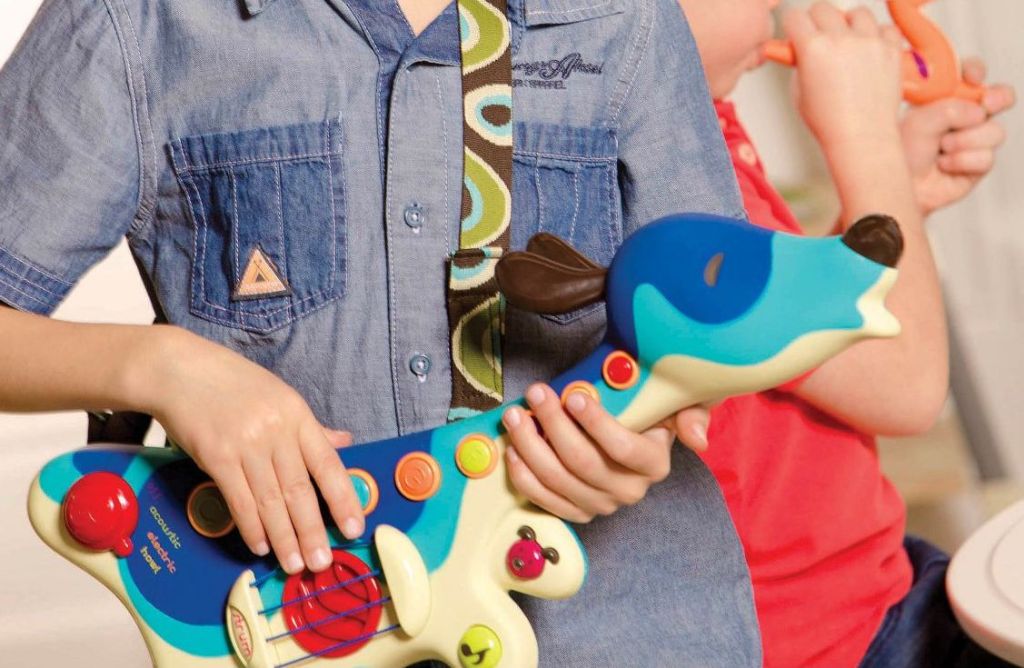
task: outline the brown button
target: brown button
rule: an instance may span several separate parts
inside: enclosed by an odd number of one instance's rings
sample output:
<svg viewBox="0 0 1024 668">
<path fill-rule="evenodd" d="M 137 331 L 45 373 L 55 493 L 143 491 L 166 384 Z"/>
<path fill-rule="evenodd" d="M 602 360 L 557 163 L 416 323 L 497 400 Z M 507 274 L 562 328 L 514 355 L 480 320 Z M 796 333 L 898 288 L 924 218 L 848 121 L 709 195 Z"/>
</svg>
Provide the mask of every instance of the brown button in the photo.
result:
<svg viewBox="0 0 1024 668">
<path fill-rule="evenodd" d="M 431 497 L 439 488 L 441 481 L 441 471 L 436 459 L 424 452 L 411 452 L 403 457 L 397 464 L 395 472 L 395 483 L 400 493 L 408 499 L 414 501 L 421 501 Z"/>
<path fill-rule="evenodd" d="M 210 538 L 219 538 L 229 533 L 235 526 L 226 502 L 217 486 L 211 481 L 206 481 L 195 487 L 190 494 L 186 504 L 188 520 L 192 526 L 200 535 Z"/>
</svg>

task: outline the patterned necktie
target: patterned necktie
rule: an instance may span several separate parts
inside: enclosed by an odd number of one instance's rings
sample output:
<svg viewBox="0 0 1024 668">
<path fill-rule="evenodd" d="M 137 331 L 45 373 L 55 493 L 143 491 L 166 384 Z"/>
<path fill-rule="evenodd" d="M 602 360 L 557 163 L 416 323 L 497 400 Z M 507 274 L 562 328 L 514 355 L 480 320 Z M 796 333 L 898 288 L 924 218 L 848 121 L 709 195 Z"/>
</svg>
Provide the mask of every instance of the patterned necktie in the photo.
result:
<svg viewBox="0 0 1024 668">
<path fill-rule="evenodd" d="M 500 406 L 503 396 L 502 355 L 505 303 L 498 289 L 493 268 L 508 247 L 511 205 L 512 146 L 513 142 L 510 37 L 506 0 L 458 0 L 462 65 L 464 134 L 464 165 L 459 248 L 450 260 L 448 288 L 448 309 L 452 363 L 452 398 L 448 416 L 450 422 Z"/>
</svg>

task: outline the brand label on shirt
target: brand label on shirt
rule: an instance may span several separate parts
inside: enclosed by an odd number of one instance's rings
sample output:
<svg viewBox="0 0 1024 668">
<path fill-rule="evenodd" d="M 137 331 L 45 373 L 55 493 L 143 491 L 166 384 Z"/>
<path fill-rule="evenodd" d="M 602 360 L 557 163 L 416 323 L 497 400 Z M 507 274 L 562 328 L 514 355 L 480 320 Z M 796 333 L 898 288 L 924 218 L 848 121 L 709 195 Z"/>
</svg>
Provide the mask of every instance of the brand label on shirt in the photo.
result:
<svg viewBox="0 0 1024 668">
<path fill-rule="evenodd" d="M 522 62 L 513 64 L 513 87 L 523 87 L 549 89 L 567 89 L 567 80 L 575 74 L 594 75 L 601 75 L 603 68 L 603 62 L 594 64 L 586 62 L 579 52 L 569 54 L 561 58 L 542 61 Z"/>
</svg>

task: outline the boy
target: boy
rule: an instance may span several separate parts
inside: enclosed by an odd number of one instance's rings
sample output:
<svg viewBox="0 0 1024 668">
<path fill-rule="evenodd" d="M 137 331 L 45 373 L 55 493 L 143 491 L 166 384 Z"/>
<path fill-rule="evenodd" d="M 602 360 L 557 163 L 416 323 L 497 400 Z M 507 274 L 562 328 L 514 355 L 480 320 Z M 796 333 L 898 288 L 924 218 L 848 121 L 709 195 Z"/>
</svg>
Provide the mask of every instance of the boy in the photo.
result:
<svg viewBox="0 0 1024 668">
<path fill-rule="evenodd" d="M 449 406 L 449 352 L 444 290 L 446 261 L 457 244 L 462 158 L 458 25 L 454 4 L 359 0 L 246 0 L 239 2 L 119 0 L 48 0 L 0 76 L 0 300 L 18 310 L 0 309 L 0 408 L 5 410 L 132 409 L 152 414 L 223 490 L 245 543 L 258 554 L 274 553 L 286 571 L 325 568 L 327 540 L 313 491 L 314 481 L 344 535 L 362 532 L 360 510 L 334 449 L 350 440 L 342 426 L 363 442 L 442 424 Z M 599 262 L 608 262 L 622 237 L 660 215 L 687 210 L 740 215 L 740 204 L 689 31 L 674 2 L 597 3 L 580 0 L 510 1 L 516 119 L 512 246 L 521 248 L 540 227 L 561 235 Z M 606 419 L 595 433 L 583 432 L 553 405 L 549 387 L 535 386 L 537 412 L 569 429 L 561 452 L 585 452 L 608 461 L 601 443 L 622 437 L 648 454 L 644 463 L 601 482 L 585 485 L 569 463 L 559 472 L 538 471 L 523 493 L 571 519 L 585 520 L 635 501 L 675 463 L 657 498 L 583 527 L 593 566 L 585 592 L 565 604 L 538 605 L 532 610 L 545 660 L 561 666 L 663 663 L 684 654 L 700 665 L 755 666 L 761 661 L 745 564 L 719 493 L 701 462 L 672 444 L 668 429 L 627 435 Z M 60 323 L 34 315 L 50 313 L 79 275 L 126 235 L 158 314 L 170 326 L 138 327 Z M 508 397 L 572 364 L 600 339 L 603 319 L 597 308 L 553 320 L 508 310 L 504 390 Z M 254 300 L 248 267 L 257 266 L 272 292 Z M 687 413 L 682 438 L 690 440 L 697 413 Z M 663 585 L 682 569 L 692 574 L 672 589 Z M 644 634 L 620 622 L 623 615 L 643 621 Z M 682 551 L 671 536 L 692 538 Z"/>
<path fill-rule="evenodd" d="M 923 215 L 962 197 L 989 168 L 1003 130 L 987 117 L 1013 105 L 1012 90 L 993 86 L 981 105 L 951 99 L 908 112 L 900 123 L 899 36 L 893 27 L 880 28 L 865 7 L 844 14 L 829 4 L 817 3 L 807 11 L 788 12 L 783 26 L 797 53 L 797 106 L 822 148 L 841 198 L 840 230 L 870 211 L 882 211 L 898 218 L 905 241 L 899 278 L 886 304 L 902 323 L 902 333 L 894 339 L 861 343 L 778 390 L 729 399 L 713 410 L 707 451 L 702 455 L 721 484 L 750 564 L 767 667 L 894 665 L 898 666 L 984 665 L 993 660 L 967 640 L 951 615 L 942 590 L 943 558 L 936 558 L 934 549 L 912 540 L 903 547 L 904 507 L 895 490 L 879 471 L 872 434 L 906 434 L 924 431 L 935 419 L 946 395 L 947 346 L 939 284 L 923 226 Z M 800 234 L 799 224 L 766 179 L 759 159 L 726 98 L 744 72 L 763 63 L 762 48 L 773 32 L 771 13 L 776 0 L 680 0 L 693 28 L 750 219 L 756 224 Z"/>
</svg>

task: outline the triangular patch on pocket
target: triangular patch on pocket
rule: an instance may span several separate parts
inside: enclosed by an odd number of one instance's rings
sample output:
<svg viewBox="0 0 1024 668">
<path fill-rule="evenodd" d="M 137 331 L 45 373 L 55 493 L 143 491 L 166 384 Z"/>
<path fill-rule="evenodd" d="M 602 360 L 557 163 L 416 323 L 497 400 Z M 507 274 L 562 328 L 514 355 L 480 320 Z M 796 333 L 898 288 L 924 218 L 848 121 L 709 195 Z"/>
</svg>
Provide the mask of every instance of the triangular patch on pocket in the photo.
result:
<svg viewBox="0 0 1024 668">
<path fill-rule="evenodd" d="M 274 297 L 290 294 L 291 290 L 281 277 L 271 261 L 260 248 L 256 246 L 250 255 L 244 272 L 231 298 L 233 301 L 239 300 Z"/>
</svg>

